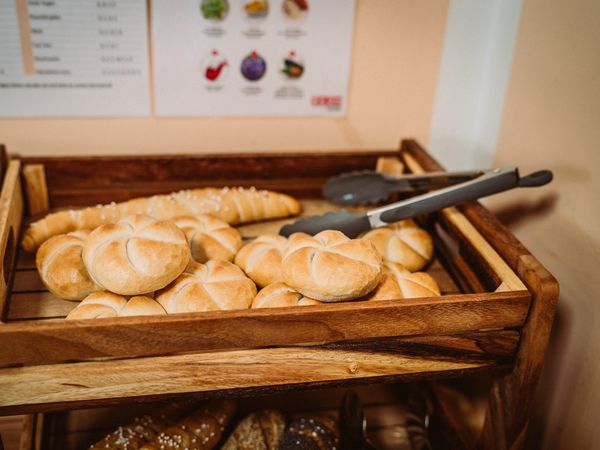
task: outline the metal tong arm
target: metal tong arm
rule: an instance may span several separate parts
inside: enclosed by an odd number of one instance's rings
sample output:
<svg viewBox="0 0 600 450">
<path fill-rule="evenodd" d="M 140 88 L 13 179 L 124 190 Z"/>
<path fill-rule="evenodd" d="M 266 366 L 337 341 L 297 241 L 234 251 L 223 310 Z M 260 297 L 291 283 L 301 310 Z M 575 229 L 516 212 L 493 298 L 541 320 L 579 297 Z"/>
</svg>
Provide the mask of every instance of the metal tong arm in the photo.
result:
<svg viewBox="0 0 600 450">
<path fill-rule="evenodd" d="M 433 212 L 468 201 L 484 197 L 519 186 L 524 187 L 531 187 L 544 185 L 552 180 L 552 172 L 545 170 L 539 171 L 521 178 L 516 167 L 497 169 L 485 172 L 477 178 L 465 182 L 388 205 L 367 212 L 367 216 L 372 228 L 381 227 L 393 222 L 419 215 Z"/>
</svg>

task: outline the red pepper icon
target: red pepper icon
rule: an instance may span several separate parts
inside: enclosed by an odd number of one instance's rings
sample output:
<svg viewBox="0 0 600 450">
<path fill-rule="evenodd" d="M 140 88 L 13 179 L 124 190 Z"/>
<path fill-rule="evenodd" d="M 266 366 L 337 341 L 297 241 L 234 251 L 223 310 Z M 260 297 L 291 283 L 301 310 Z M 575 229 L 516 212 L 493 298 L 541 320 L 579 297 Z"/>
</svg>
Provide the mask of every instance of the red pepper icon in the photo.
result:
<svg viewBox="0 0 600 450">
<path fill-rule="evenodd" d="M 219 76 L 222 70 L 226 65 L 227 67 L 227 62 L 223 60 L 218 66 L 214 67 L 207 67 L 205 72 L 205 76 L 208 80 L 212 81 L 216 80 Z"/>
</svg>

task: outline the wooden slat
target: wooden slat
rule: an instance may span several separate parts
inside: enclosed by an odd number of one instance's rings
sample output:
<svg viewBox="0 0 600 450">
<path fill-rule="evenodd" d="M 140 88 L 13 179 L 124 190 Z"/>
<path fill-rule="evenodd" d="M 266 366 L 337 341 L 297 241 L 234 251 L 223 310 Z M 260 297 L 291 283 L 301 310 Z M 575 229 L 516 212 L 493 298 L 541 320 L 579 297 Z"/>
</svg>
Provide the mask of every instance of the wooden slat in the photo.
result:
<svg viewBox="0 0 600 450">
<path fill-rule="evenodd" d="M 25 190 L 27 197 L 28 212 L 30 216 L 47 212 L 49 208 L 48 190 L 47 188 L 44 167 L 42 164 L 29 164 L 24 166 L 23 171 L 23 176 L 25 183 Z"/>
<path fill-rule="evenodd" d="M 26 319 L 33 320 L 37 319 L 64 318 L 71 310 L 77 306 L 77 302 L 62 299 L 47 291 L 40 292 L 27 292 L 13 293 L 10 300 L 7 317 L 10 320 L 22 320 Z"/>
<path fill-rule="evenodd" d="M 494 249 L 460 211 L 455 207 L 450 207 L 443 210 L 439 213 L 451 224 L 458 230 L 460 230 L 462 234 L 470 243 L 495 272 L 502 281 L 503 287 L 512 290 L 526 290 L 525 286 L 509 265 L 502 259 Z M 422 173 L 426 171 L 423 168 L 411 153 L 405 152 L 403 156 L 407 165 L 413 173 Z"/>
<path fill-rule="evenodd" d="M 11 291 L 13 296 L 15 293 L 28 292 L 39 292 L 47 290 L 40 277 L 37 269 L 33 268 L 28 270 L 18 270 L 15 272 Z"/>
<path fill-rule="evenodd" d="M 435 298 L 409 299 L 398 301 L 356 302 L 301 307 L 209 312 L 198 314 L 190 313 L 156 317 L 125 317 L 72 321 L 58 320 L 11 322 L 2 325 L 2 339 L 0 343 L 0 366 L 39 364 L 104 357 L 125 357 L 158 355 L 189 351 L 199 351 L 308 343 L 321 343 L 392 336 L 402 336 L 477 331 L 481 329 L 517 327 L 524 322 L 529 305 L 529 293 L 518 292 L 453 295 Z"/>
<path fill-rule="evenodd" d="M 20 180 L 20 161 L 12 160 L 9 164 L 5 175 L 0 198 L 0 256 L 2 254 L 0 276 L 0 320 L 2 320 L 6 311 L 6 300 L 8 292 L 8 287 L 13 272 L 17 247 L 17 239 L 23 213 L 23 201 Z"/>
<path fill-rule="evenodd" d="M 396 152 L 377 152 L 370 153 L 301 153 L 282 156 L 274 155 L 199 155 L 123 157 L 107 157 L 23 158 L 24 164 L 41 164 L 45 166 L 52 207 L 65 206 L 81 206 L 89 204 L 124 200 L 135 197 L 197 187 L 235 185 L 277 190 L 303 198 L 320 198 L 322 185 L 329 177 L 343 172 L 374 168 L 378 157 L 396 155 Z M 304 162 L 298 165 L 299 157 Z"/>
<path fill-rule="evenodd" d="M 433 376 L 445 371 L 450 375 L 472 370 L 502 366 L 507 353 L 516 347 L 517 336 L 504 333 L 491 347 L 479 347 L 477 356 L 472 353 L 473 346 L 466 345 L 467 349 L 455 348 L 450 353 L 446 347 L 450 337 L 441 337 L 439 351 L 435 352 L 434 337 L 428 337 L 429 345 L 421 355 L 415 350 L 404 355 L 404 348 L 411 349 L 412 339 L 403 344 L 401 340 L 382 348 L 380 341 L 374 341 L 371 347 L 342 346 L 328 347 L 286 347 L 168 356 L 110 361 L 72 363 L 13 368 L 0 370 L 0 414 L 10 414 L 32 410 L 40 411 L 100 404 L 104 401 L 143 398 L 154 399 L 163 396 L 176 394 L 263 388 L 268 392 L 283 387 L 291 388 L 298 384 L 317 385 L 328 382 L 376 380 L 387 377 L 398 377 Z M 456 340 L 463 343 L 472 340 L 467 336 L 456 336 Z"/>
</svg>

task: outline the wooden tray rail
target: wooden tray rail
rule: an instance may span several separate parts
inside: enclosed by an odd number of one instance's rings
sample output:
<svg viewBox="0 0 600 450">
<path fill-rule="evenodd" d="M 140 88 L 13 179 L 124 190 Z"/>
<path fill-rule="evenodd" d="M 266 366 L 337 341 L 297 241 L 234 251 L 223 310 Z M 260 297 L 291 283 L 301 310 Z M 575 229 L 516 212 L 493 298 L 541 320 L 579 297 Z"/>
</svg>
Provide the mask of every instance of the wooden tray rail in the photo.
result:
<svg viewBox="0 0 600 450">
<path fill-rule="evenodd" d="M 457 208 L 449 208 L 424 220 L 436 240 L 437 258 L 427 271 L 442 285 L 443 297 L 379 302 L 354 302 L 307 307 L 78 321 L 62 320 L 74 304 L 52 297 L 40 282 L 31 255 L 5 253 L 3 271 L 7 276 L 0 288 L 3 315 L 0 324 L 0 414 L 47 411 L 130 401 L 150 400 L 189 393 L 200 396 L 249 394 L 340 384 L 421 379 L 462 375 L 483 370 L 498 370 L 507 374 L 494 389 L 482 444 L 485 448 L 510 448 L 511 443 L 520 442 L 554 311 L 557 294 L 557 283 L 496 219 L 476 202 Z M 323 181 L 340 172 L 375 168 L 379 158 L 395 158 L 398 152 L 275 156 L 232 156 L 121 158 L 23 158 L 27 203 L 38 212 L 44 209 L 44 195 L 52 208 L 114 201 L 195 186 L 251 185 L 287 192 L 303 199 L 307 214 L 319 213 L 332 207 L 318 198 Z M 24 201 L 19 178 L 19 161 L 10 161 L 2 192 L 0 220 L 1 247 L 10 249 L 10 229 L 16 237 L 23 214 Z M 403 141 L 400 156 L 412 173 L 442 169 L 414 140 Z M 239 227 L 246 239 L 264 232 L 276 232 L 285 220 Z M 513 403 L 525 395 L 524 411 L 505 412 L 500 405 Z M 506 446 L 499 447 L 493 442 L 500 434 Z M 285 175 L 295 173 L 291 181 Z"/>
</svg>

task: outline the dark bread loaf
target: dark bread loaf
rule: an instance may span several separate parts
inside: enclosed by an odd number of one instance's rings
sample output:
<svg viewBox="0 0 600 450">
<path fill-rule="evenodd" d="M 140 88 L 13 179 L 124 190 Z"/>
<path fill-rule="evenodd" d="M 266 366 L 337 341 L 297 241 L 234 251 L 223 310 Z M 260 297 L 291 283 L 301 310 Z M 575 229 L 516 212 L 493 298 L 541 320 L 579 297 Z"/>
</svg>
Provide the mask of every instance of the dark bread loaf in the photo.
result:
<svg viewBox="0 0 600 450">
<path fill-rule="evenodd" d="M 272 410 L 261 410 L 252 413 L 243 418 L 238 424 L 221 449 L 222 450 L 277 450 L 285 429 L 285 417 L 280 412 Z"/>
<path fill-rule="evenodd" d="M 233 415 L 235 409 L 235 405 L 233 401 L 228 400 L 220 401 L 216 400 L 210 402 L 170 427 L 161 432 L 153 439 L 142 446 L 140 450 L 209 450 L 214 448 L 220 440 L 223 434 L 225 428 Z"/>
<path fill-rule="evenodd" d="M 124 426 L 121 426 L 100 440 L 89 447 L 90 450 L 138 450 L 142 448 L 143 444 L 155 438 L 165 429 L 172 425 L 183 415 L 187 414 L 190 410 L 190 404 L 171 403 L 150 414 L 135 418 L 132 422 Z"/>
<path fill-rule="evenodd" d="M 329 417 L 325 416 L 303 416 L 298 417 L 291 421 L 285 432 L 281 443 L 278 450 L 335 450 L 339 449 L 339 430 L 335 421 Z"/>
</svg>

